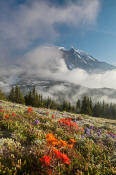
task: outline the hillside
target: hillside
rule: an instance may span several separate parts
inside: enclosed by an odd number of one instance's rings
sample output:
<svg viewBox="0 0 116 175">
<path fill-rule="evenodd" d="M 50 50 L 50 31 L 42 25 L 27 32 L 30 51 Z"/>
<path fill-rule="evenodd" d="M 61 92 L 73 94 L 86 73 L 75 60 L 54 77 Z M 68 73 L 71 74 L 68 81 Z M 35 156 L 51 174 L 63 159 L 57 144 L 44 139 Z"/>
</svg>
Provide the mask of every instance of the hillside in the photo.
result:
<svg viewBox="0 0 116 175">
<path fill-rule="evenodd" d="M 9 102 L 4 101 L 0 101 L 0 174 L 5 175 L 28 175 L 42 175 L 46 174 L 59 175 L 101 175 L 111 175 L 116 174 L 116 120 L 111 120 L 99 118 L 96 118 L 89 116 L 56 111 L 43 108 L 33 108 Z"/>
</svg>

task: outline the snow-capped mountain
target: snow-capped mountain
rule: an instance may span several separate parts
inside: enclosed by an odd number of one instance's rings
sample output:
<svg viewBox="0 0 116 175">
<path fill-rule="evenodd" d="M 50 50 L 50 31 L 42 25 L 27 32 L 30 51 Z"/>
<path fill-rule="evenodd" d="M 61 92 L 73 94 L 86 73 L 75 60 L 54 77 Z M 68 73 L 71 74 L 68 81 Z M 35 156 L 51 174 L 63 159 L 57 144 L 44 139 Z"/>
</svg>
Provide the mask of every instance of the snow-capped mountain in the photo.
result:
<svg viewBox="0 0 116 175">
<path fill-rule="evenodd" d="M 105 62 L 103 62 L 99 61 L 92 56 L 85 52 L 77 49 L 72 48 L 68 50 L 67 50 L 62 47 L 61 47 L 58 49 L 62 52 L 63 56 L 64 59 L 68 69 L 71 70 L 78 68 L 82 69 L 88 72 L 95 73 L 99 73 L 110 70 L 115 69 L 116 69 L 116 66 L 111 65 Z"/>
<path fill-rule="evenodd" d="M 76 102 L 77 99 L 82 97 L 83 95 L 87 95 L 92 97 L 96 100 L 103 100 L 111 102 L 116 102 L 116 88 L 108 86 L 104 86 L 104 78 L 105 80 L 105 85 L 109 85 L 109 78 L 112 85 L 111 76 L 116 77 L 116 71 L 111 71 L 116 68 L 115 66 L 99 61 L 90 55 L 84 52 L 77 49 L 71 48 L 69 51 L 64 48 L 60 47 L 51 48 L 47 47 L 43 47 L 41 50 L 36 50 L 30 54 L 23 60 L 23 64 L 19 64 L 10 66 L 10 65 L 5 69 L 1 70 L 0 79 L 0 88 L 4 91 L 8 92 L 12 86 L 19 85 L 21 89 L 22 89 L 24 93 L 36 86 L 37 91 L 46 97 L 49 96 L 58 100 L 61 101 L 65 99 L 71 102 Z M 96 88 L 96 84 L 102 82 L 102 86 L 100 88 Z M 85 83 L 90 79 L 89 84 Z M 114 83 L 115 78 L 112 78 Z M 109 73 L 106 72 L 111 72 Z"/>
</svg>

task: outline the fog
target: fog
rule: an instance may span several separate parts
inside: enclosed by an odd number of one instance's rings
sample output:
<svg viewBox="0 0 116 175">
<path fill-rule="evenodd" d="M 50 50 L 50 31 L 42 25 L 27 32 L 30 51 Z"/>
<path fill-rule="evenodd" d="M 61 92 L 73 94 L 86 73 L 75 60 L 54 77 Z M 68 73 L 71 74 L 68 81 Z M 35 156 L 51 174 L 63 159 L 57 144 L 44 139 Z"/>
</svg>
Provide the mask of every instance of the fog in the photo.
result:
<svg viewBox="0 0 116 175">
<path fill-rule="evenodd" d="M 47 47 L 43 46 L 35 49 L 31 52 L 25 55 L 23 59 L 24 59 L 22 67 L 23 69 L 27 69 L 27 72 L 29 69 L 29 73 L 34 73 L 32 74 L 38 75 L 44 77 L 48 77 L 46 78 L 51 79 L 63 81 L 67 81 L 71 83 L 78 84 L 79 84 L 86 87 L 93 88 L 104 88 L 104 87 L 116 89 L 116 70 L 113 70 L 107 71 L 103 73 L 88 73 L 85 71 L 79 68 L 71 70 L 68 69 L 63 58 L 62 53 L 58 48 L 58 47 L 51 46 L 53 47 Z"/>
</svg>

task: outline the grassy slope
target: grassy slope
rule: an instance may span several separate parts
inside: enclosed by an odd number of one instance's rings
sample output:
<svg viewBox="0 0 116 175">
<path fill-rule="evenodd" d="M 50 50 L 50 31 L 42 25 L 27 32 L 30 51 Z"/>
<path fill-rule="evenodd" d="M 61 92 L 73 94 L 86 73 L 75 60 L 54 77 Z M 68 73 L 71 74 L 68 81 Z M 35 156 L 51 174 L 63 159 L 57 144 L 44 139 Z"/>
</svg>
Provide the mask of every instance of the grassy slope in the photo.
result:
<svg viewBox="0 0 116 175">
<path fill-rule="evenodd" d="M 116 121 L 99 118 L 94 118 L 89 116 L 81 115 L 77 115 L 65 112 L 54 111 L 49 109 L 33 108 L 32 112 L 27 112 L 28 107 L 23 105 L 15 104 L 8 102 L 0 101 L 0 106 L 1 110 L 0 115 L 0 174 L 5 174 L 10 175 L 14 174 L 33 175 L 43 174 L 70 175 L 74 174 L 77 175 L 89 174 L 94 175 L 105 175 L 116 174 L 116 139 L 115 135 L 110 134 L 116 134 Z M 80 128 L 75 128 L 75 126 L 61 125 L 58 124 L 59 119 L 67 117 L 72 119 L 71 123 L 76 122 Z M 60 158 L 53 153 L 55 148 L 66 155 L 69 159 L 70 165 Z M 51 157 L 50 163 L 49 165 L 43 164 L 40 160 L 45 154 Z M 54 145 L 52 141 L 48 144 L 46 138 L 47 133 L 52 133 L 54 138 L 57 139 Z M 70 139 L 74 139 L 75 143 L 71 143 Z M 5 116 L 7 113 L 10 117 L 6 118 Z M 65 141 L 61 145 L 61 140 Z"/>
</svg>

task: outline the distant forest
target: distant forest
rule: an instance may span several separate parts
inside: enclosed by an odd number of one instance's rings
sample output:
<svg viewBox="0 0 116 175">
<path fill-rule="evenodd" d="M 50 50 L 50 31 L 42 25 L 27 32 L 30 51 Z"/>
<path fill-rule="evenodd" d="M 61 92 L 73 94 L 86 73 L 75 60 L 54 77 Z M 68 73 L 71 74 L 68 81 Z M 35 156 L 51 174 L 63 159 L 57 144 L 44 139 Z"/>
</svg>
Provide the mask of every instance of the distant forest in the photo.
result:
<svg viewBox="0 0 116 175">
<path fill-rule="evenodd" d="M 81 99 L 77 99 L 77 101 L 75 105 L 73 105 L 69 102 L 64 100 L 62 103 L 56 103 L 58 102 L 54 100 L 49 97 L 47 98 L 43 98 L 43 96 L 37 93 L 36 89 L 34 88 L 28 92 L 24 97 L 23 94 L 18 86 L 15 87 L 12 87 L 12 88 L 8 96 L 6 96 L 0 89 L 0 99 L 2 100 L 6 100 L 17 103 L 22 104 L 23 104 L 34 107 L 41 107 L 46 108 L 53 109 L 61 111 L 65 111 L 74 113 L 79 114 L 85 114 L 97 117 L 101 117 L 111 119 L 116 119 L 116 104 L 111 103 L 109 104 L 105 103 L 104 101 L 102 102 L 93 103 L 92 99 L 89 97 L 85 96 L 80 100 Z"/>
</svg>

